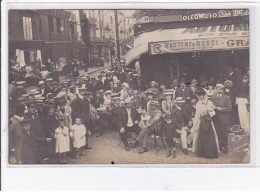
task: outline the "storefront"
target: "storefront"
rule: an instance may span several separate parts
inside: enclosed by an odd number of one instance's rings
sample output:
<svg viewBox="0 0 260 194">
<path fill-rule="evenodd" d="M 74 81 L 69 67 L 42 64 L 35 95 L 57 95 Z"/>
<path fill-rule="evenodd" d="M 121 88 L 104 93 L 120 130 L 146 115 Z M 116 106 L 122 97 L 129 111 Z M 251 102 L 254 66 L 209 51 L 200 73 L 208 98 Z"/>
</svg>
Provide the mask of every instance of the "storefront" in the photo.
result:
<svg viewBox="0 0 260 194">
<path fill-rule="evenodd" d="M 42 50 L 44 42 L 42 41 L 26 41 L 12 40 L 10 41 L 9 42 L 9 57 L 12 58 L 15 56 L 17 57 L 16 61 L 22 66 L 29 65 L 33 65 L 31 66 L 37 65 L 38 61 L 40 63 L 42 60 Z"/>
<path fill-rule="evenodd" d="M 212 20 L 211 25 L 193 27 L 197 24 L 195 20 L 192 27 L 187 27 L 183 24 L 186 27 L 171 29 L 160 29 L 140 34 L 135 39 L 134 46 L 126 55 L 126 64 L 130 67 L 134 67 L 137 60 L 140 64 L 142 77 L 147 81 L 155 80 L 161 83 L 169 81 L 169 79 L 177 79 L 184 78 L 188 82 L 199 77 L 200 75 L 204 75 L 209 78 L 214 77 L 217 79 L 222 79 L 229 66 L 235 67 L 237 66 L 246 71 L 249 66 L 249 28 L 248 17 L 247 20 L 242 20 L 239 22 L 224 24 L 218 24 L 218 20 Z"/>
</svg>

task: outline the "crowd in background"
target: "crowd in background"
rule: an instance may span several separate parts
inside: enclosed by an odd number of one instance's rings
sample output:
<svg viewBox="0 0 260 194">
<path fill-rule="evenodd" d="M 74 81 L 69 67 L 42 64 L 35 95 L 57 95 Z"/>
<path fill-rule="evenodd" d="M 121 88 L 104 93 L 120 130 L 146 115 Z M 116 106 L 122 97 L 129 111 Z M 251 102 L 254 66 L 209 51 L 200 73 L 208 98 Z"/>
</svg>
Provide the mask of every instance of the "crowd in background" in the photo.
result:
<svg viewBox="0 0 260 194">
<path fill-rule="evenodd" d="M 140 147 L 138 153 L 143 154 L 148 151 L 148 141 L 150 137 L 161 138 L 167 151 L 166 156 L 176 158 L 176 139 L 180 138 L 182 152 L 187 155 L 191 152 L 195 152 L 199 157 L 218 158 L 220 153 L 228 154 L 228 134 L 234 125 L 240 126 L 238 130 L 249 136 L 249 73 L 242 71 L 240 67 L 229 68 L 224 80 L 220 80 L 202 75 L 197 78 L 183 78 L 170 80 L 166 83 L 148 82 L 143 81 L 142 77 L 133 69 L 128 69 L 122 64 L 114 64 L 110 70 L 103 71 L 96 77 L 91 77 L 87 72 L 80 76 L 79 69 L 80 60 L 72 60 L 70 68 L 55 70 L 55 65 L 51 62 L 40 68 L 40 73 L 38 77 L 29 67 L 18 68 L 11 64 L 9 79 L 9 157 L 14 155 L 17 164 L 66 163 L 67 156 L 77 158 L 87 153 L 84 149 L 91 149 L 88 139 L 91 134 L 101 139 L 103 134 L 109 131 L 117 131 L 127 152 L 132 148 Z M 59 72 L 65 74 L 68 78 L 63 81 L 59 80 Z M 128 133 L 136 134 L 134 140 L 129 142 Z"/>
</svg>

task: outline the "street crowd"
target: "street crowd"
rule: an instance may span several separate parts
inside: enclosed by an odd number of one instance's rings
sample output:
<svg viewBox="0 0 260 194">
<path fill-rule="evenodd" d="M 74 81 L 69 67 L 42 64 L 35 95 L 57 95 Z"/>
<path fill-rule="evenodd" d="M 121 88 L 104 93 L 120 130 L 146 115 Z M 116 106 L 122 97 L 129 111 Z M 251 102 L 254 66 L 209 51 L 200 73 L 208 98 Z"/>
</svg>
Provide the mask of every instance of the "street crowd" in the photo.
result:
<svg viewBox="0 0 260 194">
<path fill-rule="evenodd" d="M 228 150 L 228 135 L 232 126 L 238 125 L 241 132 L 249 136 L 249 73 L 238 67 L 230 67 L 223 80 L 202 75 L 196 78 L 183 78 L 170 80 L 165 83 L 158 83 L 154 81 L 145 82 L 135 69 L 129 69 L 122 63 L 113 64 L 110 70 L 101 71 L 97 77 L 91 77 L 86 71 L 83 75 L 79 75 L 77 65 L 64 81 L 59 82 L 59 76 L 55 74 L 47 74 L 34 80 L 34 88 L 29 90 L 27 86 L 32 86 L 31 80 L 21 74 L 17 75 L 17 68 L 11 71 L 13 75 L 9 75 L 9 159 L 12 155 L 18 164 L 65 164 L 67 157 L 78 158 L 85 154 L 88 158 L 86 150 L 92 149 L 88 141 L 90 135 L 102 138 L 103 134 L 112 131 L 118 132 L 126 151 L 137 148 L 139 154 L 144 154 L 153 148 L 148 146 L 148 140 L 152 138 L 157 145 L 157 140 L 161 139 L 166 150 L 166 157 L 176 158 L 176 139 L 180 138 L 182 152 L 186 155 L 193 152 L 200 157 L 211 158 L 218 158 L 220 153 L 226 154 Z M 129 141 L 129 134 L 135 134 L 135 140 Z M 43 67 L 42 71 L 47 70 Z"/>
</svg>

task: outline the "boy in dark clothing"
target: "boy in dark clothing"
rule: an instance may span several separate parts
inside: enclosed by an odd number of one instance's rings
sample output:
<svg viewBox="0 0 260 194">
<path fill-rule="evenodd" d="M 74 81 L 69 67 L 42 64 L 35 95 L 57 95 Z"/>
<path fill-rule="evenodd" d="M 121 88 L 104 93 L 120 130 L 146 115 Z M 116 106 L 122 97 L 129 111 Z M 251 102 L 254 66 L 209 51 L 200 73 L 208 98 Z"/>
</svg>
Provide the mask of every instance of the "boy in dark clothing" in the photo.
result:
<svg viewBox="0 0 260 194">
<path fill-rule="evenodd" d="M 168 152 L 166 156 L 167 157 L 173 156 L 171 157 L 176 158 L 176 131 L 177 127 L 176 126 L 172 120 L 171 115 L 166 115 L 165 120 L 164 127 L 163 125 L 163 130 L 165 138 L 165 140 Z"/>
</svg>

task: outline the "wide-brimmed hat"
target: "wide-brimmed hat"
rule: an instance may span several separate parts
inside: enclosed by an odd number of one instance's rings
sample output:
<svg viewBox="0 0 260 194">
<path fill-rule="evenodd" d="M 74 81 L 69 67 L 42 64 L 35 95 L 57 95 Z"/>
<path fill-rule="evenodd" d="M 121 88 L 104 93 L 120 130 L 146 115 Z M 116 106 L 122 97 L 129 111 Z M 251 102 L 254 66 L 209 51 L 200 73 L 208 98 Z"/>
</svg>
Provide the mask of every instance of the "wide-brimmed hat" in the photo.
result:
<svg viewBox="0 0 260 194">
<path fill-rule="evenodd" d="M 116 96 L 117 97 L 113 97 L 113 99 L 114 101 L 122 99 L 120 97 Z"/>
<path fill-rule="evenodd" d="M 32 99 L 31 99 L 27 101 L 26 104 L 28 106 L 37 104 L 36 103 L 36 101 Z"/>
<path fill-rule="evenodd" d="M 86 91 L 87 89 L 88 88 L 81 87 L 77 89 L 80 91 Z"/>
<path fill-rule="evenodd" d="M 224 89 L 222 88 L 226 87 L 222 84 L 218 83 L 217 85 L 216 83 L 216 88 Z"/>
<path fill-rule="evenodd" d="M 149 89 L 148 88 L 145 92 L 145 94 L 155 94 L 155 92 L 153 90 Z"/>
<path fill-rule="evenodd" d="M 26 83 L 26 81 L 18 81 L 14 83 L 17 85 L 22 85 Z"/>
<path fill-rule="evenodd" d="M 233 86 L 233 82 L 231 80 L 227 80 L 224 82 L 224 86 L 227 87 L 232 87 Z"/>
<path fill-rule="evenodd" d="M 126 98 L 124 101 L 125 105 L 126 104 L 132 103 L 132 102 L 131 98 Z"/>
<path fill-rule="evenodd" d="M 170 88 L 169 90 L 165 90 L 164 93 L 164 95 L 173 95 L 173 92 Z"/>
<path fill-rule="evenodd" d="M 39 81 L 38 85 L 42 85 L 46 83 L 42 80 L 40 81 Z"/>
<path fill-rule="evenodd" d="M 156 83 L 158 82 L 152 81 L 151 80 L 150 85 L 152 84 L 156 84 L 155 85 L 159 83 Z"/>
<path fill-rule="evenodd" d="M 107 94 L 112 94 L 112 91 L 110 90 L 108 90 L 104 93 Z"/>
<path fill-rule="evenodd" d="M 46 79 L 47 82 L 49 82 L 53 81 L 53 78 L 50 78 Z"/>
<path fill-rule="evenodd" d="M 152 100 L 150 104 L 155 106 L 159 106 L 159 102 L 155 100 L 153 100 L 153 102 Z"/>
<path fill-rule="evenodd" d="M 177 103 L 185 103 L 185 100 L 181 97 L 177 97 L 175 101 Z"/>
</svg>

